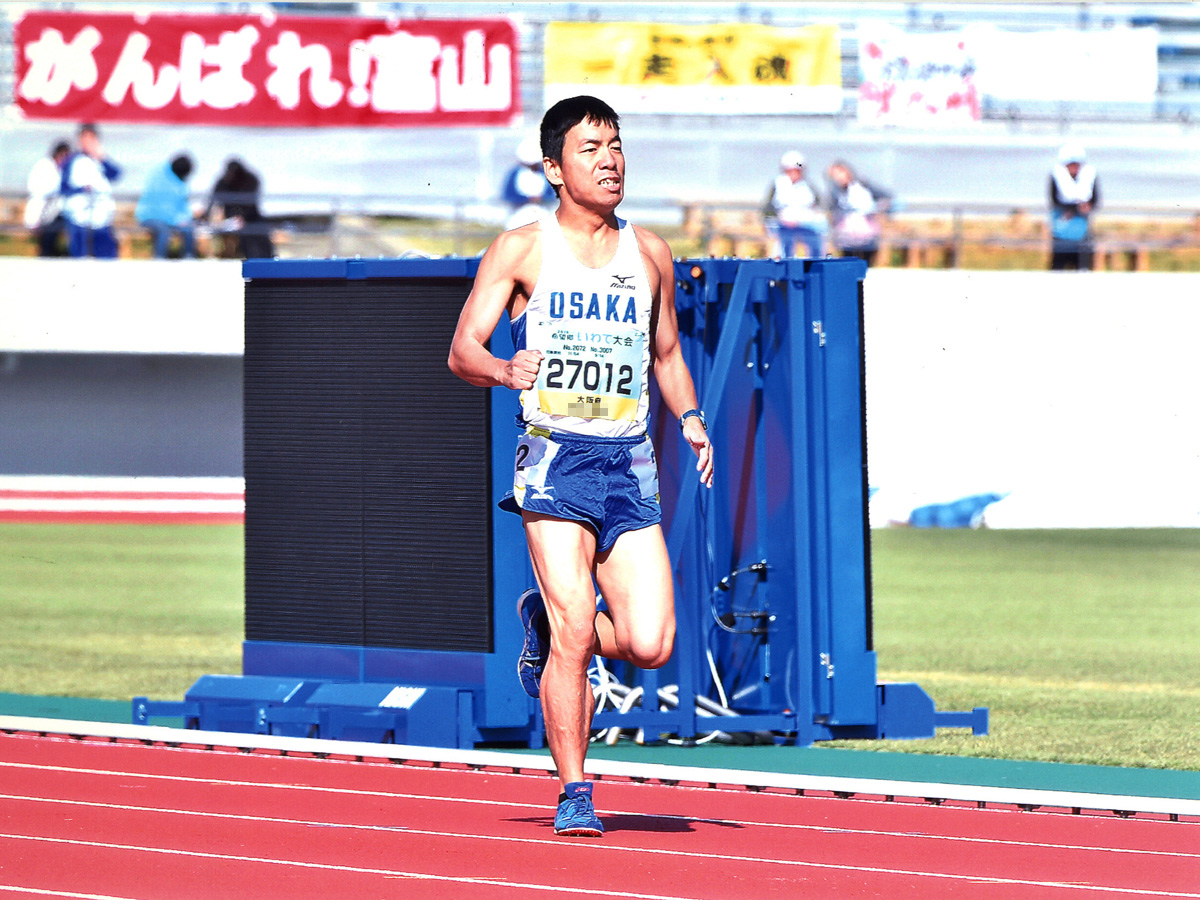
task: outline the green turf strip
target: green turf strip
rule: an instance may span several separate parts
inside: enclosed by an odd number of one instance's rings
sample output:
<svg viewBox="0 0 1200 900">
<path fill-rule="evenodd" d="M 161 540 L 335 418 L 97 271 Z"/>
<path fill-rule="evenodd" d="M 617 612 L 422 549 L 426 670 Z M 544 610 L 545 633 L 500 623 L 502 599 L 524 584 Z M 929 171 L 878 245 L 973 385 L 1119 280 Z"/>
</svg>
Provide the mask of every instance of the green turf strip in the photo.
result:
<svg viewBox="0 0 1200 900">
<path fill-rule="evenodd" d="M 88 722 L 131 723 L 131 704 L 127 702 L 81 698 L 24 695 L 0 692 L 0 715 L 71 720 Z"/>
<path fill-rule="evenodd" d="M 588 751 L 591 758 L 635 763 L 792 774 L 939 784 L 949 784 L 1146 797 L 1200 800 L 1200 772 L 1194 772 L 979 759 L 919 754 L 768 745 L 738 746 L 711 744 L 683 747 L 668 744 L 640 745 L 625 742 L 612 746 L 596 743 Z M 129 723 L 130 703 L 90 699 L 34 696 L 0 693 L 0 715 L 98 722 Z"/>
<path fill-rule="evenodd" d="M 693 747 L 649 746 L 622 743 L 615 746 L 593 745 L 588 757 L 629 762 L 812 775 L 1045 790 L 1200 800 L 1200 772 L 970 758 L 896 752 L 873 752 L 815 747 L 702 745 Z"/>
<path fill-rule="evenodd" d="M 874 631 L 881 680 L 918 682 L 944 711 L 989 706 L 991 734 L 981 738 L 952 728 L 927 741 L 838 742 L 839 753 L 934 756 L 933 764 L 955 757 L 1200 771 L 1200 602 L 1200 530 L 979 531 L 886 529 L 873 531 Z M 76 697 L 127 702 L 135 695 L 175 701 L 203 674 L 241 671 L 243 530 L 239 526 L 34 525 L 0 524 L 0 692 L 43 697 Z"/>
</svg>

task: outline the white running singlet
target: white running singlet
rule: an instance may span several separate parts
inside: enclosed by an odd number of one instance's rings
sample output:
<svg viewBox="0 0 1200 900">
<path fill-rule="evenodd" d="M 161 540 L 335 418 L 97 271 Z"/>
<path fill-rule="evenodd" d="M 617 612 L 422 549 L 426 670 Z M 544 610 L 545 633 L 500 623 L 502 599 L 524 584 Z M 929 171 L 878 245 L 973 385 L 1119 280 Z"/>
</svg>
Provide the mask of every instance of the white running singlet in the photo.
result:
<svg viewBox="0 0 1200 900">
<path fill-rule="evenodd" d="M 575 258 L 554 215 L 542 219 L 542 263 L 537 283 L 525 309 L 511 324 L 516 349 L 540 350 L 544 355 L 535 387 L 520 393 L 521 419 L 525 425 L 593 437 L 626 437 L 646 434 L 649 399 L 651 288 L 634 230 L 626 220 L 618 219 L 619 237 L 614 259 L 600 268 L 590 269 Z"/>
</svg>

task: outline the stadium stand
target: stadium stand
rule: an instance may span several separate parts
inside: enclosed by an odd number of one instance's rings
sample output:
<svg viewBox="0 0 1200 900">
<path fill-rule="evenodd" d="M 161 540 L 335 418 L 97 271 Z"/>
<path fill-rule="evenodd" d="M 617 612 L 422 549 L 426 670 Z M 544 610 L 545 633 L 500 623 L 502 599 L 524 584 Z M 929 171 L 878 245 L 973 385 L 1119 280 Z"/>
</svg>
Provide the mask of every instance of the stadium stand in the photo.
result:
<svg viewBox="0 0 1200 900">
<path fill-rule="evenodd" d="M 736 3 L 541 2 L 514 8 L 520 39 L 519 69 L 524 117 L 509 129 L 410 129 L 401 144 L 361 128 L 328 149 L 329 161 L 321 170 L 278 156 L 279 129 L 113 125 L 111 145 L 131 173 L 122 187 L 121 203 L 131 204 L 144 167 L 161 156 L 163 144 L 185 139 L 200 161 L 194 187 L 205 185 L 230 146 L 252 159 L 273 159 L 264 194 L 266 212 L 278 221 L 282 254 L 396 254 L 403 251 L 379 215 L 419 216 L 447 223 L 457 252 L 472 252 L 471 234 L 497 228 L 504 214 L 497 198 L 502 164 L 539 115 L 544 94 L 543 54 L 547 24 L 556 21 L 744 22 L 787 27 L 836 21 L 841 33 L 843 103 L 835 114 L 795 116 L 687 116 L 622 111 L 626 131 L 649 158 L 662 159 L 652 183 L 640 182 L 626 207 L 642 220 L 679 223 L 706 253 L 762 255 L 766 241 L 757 211 L 770 161 L 784 145 L 804 144 L 818 157 L 845 154 L 859 160 L 897 192 L 902 206 L 888 226 L 883 262 L 903 266 L 972 266 L 972 241 L 987 254 L 996 250 L 1039 252 L 1044 246 L 1044 168 L 1058 142 L 1071 135 L 1120 163 L 1120 170 L 1104 165 L 1105 199 L 1097 264 L 1135 269 L 1153 267 L 1163 253 L 1186 256 L 1195 242 L 1195 192 L 1186 187 L 1197 162 L 1192 131 L 1200 106 L 1200 3 Z M 871 23 L 930 33 L 986 23 L 1008 30 L 1101 29 L 1130 25 L 1158 28 L 1158 89 L 1152 101 L 1142 103 L 984 102 L 981 120 L 970 134 L 919 134 L 865 129 L 857 120 L 858 29 Z M 0 233 L 17 234 L 25 173 L 63 123 L 23 121 L 14 111 L 13 21 L 29 4 L 0 4 L 0 199 Z M 363 15 L 407 19 L 497 15 L 493 2 L 441 3 L 238 3 L 236 13 Z M 231 12 L 229 3 L 185 4 L 189 11 Z M 140 232 L 128 222 L 118 228 L 127 249 Z M 313 129 L 289 129 L 288 140 L 311 142 Z M 36 4 L 36 8 L 84 10 L 91 4 Z M 105 10 L 147 9 L 145 4 L 103 4 Z M 984 163 L 994 169 L 983 180 L 973 175 Z M 185 5 L 161 2 L 153 9 L 169 11 Z"/>
</svg>

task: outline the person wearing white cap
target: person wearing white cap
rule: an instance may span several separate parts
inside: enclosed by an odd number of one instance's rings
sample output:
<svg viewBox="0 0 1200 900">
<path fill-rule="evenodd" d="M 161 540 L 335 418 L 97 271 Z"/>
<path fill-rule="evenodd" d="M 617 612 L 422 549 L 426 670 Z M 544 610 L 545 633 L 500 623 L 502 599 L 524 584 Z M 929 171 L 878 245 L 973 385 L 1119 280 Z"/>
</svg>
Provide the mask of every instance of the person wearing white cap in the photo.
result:
<svg viewBox="0 0 1200 900">
<path fill-rule="evenodd" d="M 516 150 L 517 163 L 507 173 L 501 195 L 511 210 L 506 225 L 507 230 L 538 220 L 548 209 L 549 205 L 555 198 L 554 192 L 543 171 L 543 157 L 538 136 L 529 136 L 521 141 Z"/>
<path fill-rule="evenodd" d="M 1051 217 L 1052 247 L 1050 266 L 1052 270 L 1091 269 L 1092 251 L 1090 240 L 1090 215 L 1098 207 L 1100 200 L 1099 185 L 1095 167 L 1088 162 L 1084 148 L 1074 142 L 1061 146 L 1049 180 L 1049 204 Z"/>
<path fill-rule="evenodd" d="M 827 229 L 827 220 L 822 210 L 819 196 L 804 176 L 805 158 L 799 151 L 792 150 L 783 154 L 780 163 L 780 174 L 773 180 L 764 208 L 764 219 L 768 232 L 776 243 L 778 254 L 784 257 L 794 256 L 796 245 L 803 243 L 810 258 L 819 258 L 824 255 L 824 234 Z"/>
</svg>

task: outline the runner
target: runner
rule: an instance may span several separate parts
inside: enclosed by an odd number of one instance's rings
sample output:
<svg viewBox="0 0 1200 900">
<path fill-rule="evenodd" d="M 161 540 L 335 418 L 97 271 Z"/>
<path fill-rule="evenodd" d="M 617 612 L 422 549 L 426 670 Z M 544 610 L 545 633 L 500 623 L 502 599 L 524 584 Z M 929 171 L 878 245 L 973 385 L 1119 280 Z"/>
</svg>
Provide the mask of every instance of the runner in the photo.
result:
<svg viewBox="0 0 1200 900">
<path fill-rule="evenodd" d="M 541 698 L 548 742 L 563 788 L 554 824 L 557 834 L 595 836 L 604 833 L 583 771 L 595 702 L 586 672 L 593 654 L 651 669 L 664 665 L 671 655 L 675 628 L 672 574 L 661 526 L 656 460 L 648 432 L 649 378 L 652 372 L 661 395 L 696 455 L 701 482 L 712 487 L 713 451 L 677 335 L 672 254 L 665 240 L 614 215 L 624 195 L 625 166 L 616 112 L 599 99 L 583 96 L 561 101 L 544 114 L 540 138 L 545 172 L 559 199 L 555 215 L 499 235 L 484 255 L 453 339 L 448 365 L 462 379 L 481 386 L 503 386 L 520 391 L 514 486 L 502 506 L 522 515 L 538 589 L 525 592 L 517 604 L 527 634 L 518 667 L 526 692 Z M 511 359 L 497 359 L 485 346 L 504 311 L 509 314 L 516 351 Z M 597 586 L 607 610 L 597 613 Z"/>
</svg>

